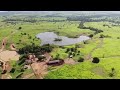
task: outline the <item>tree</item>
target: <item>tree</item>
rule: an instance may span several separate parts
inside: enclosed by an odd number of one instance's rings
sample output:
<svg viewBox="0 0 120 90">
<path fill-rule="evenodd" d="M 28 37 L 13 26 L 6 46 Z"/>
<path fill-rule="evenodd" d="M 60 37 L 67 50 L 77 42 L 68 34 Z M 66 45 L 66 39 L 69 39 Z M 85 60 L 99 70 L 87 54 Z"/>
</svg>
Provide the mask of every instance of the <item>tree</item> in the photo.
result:
<svg viewBox="0 0 120 90">
<path fill-rule="evenodd" d="M 111 68 L 112 72 L 114 72 L 116 70 L 113 68 Z"/>
<path fill-rule="evenodd" d="M 20 73 L 16 78 L 21 78 L 23 74 L 24 73 Z"/>
<path fill-rule="evenodd" d="M 18 41 L 21 42 L 21 40 Z"/>
<path fill-rule="evenodd" d="M 75 53 L 73 53 L 73 58 L 75 55 Z"/>
<path fill-rule="evenodd" d="M 25 32 L 24 35 L 27 35 Z"/>
<path fill-rule="evenodd" d="M 82 42 L 85 44 L 89 44 L 89 41 L 87 40 Z"/>
<path fill-rule="evenodd" d="M 80 53 L 80 51 L 77 52 Z"/>
<path fill-rule="evenodd" d="M 100 36 L 100 38 L 104 38 L 105 37 L 102 33 Z"/>
<path fill-rule="evenodd" d="M 72 54 L 72 52 L 69 52 L 68 56 L 69 58 Z"/>
<path fill-rule="evenodd" d="M 113 77 L 115 74 L 115 69 L 113 68 L 111 68 L 111 72 L 109 74 L 110 77 Z"/>
<path fill-rule="evenodd" d="M 10 72 L 10 73 L 14 73 L 15 72 L 15 68 L 12 68 Z"/>
<path fill-rule="evenodd" d="M 109 76 L 112 77 L 115 75 L 113 73 L 109 73 Z"/>
<path fill-rule="evenodd" d="M 93 36 L 93 34 L 90 34 L 89 37 L 92 38 Z"/>
<path fill-rule="evenodd" d="M 36 57 L 40 60 L 37 61 L 41 61 L 46 58 L 45 57 L 45 56 L 38 55 L 40 56 Z"/>
<path fill-rule="evenodd" d="M 98 57 L 94 57 L 92 62 L 95 63 L 99 63 L 99 61 L 100 61 Z"/>
<path fill-rule="evenodd" d="M 25 64 L 26 58 L 21 58 L 23 59 L 19 60 L 18 65 L 22 65 L 24 62 Z"/>
<path fill-rule="evenodd" d="M 22 27 L 19 27 L 18 30 L 22 29 Z"/>
<path fill-rule="evenodd" d="M 74 48 L 71 48 L 71 52 L 75 51 L 74 50 Z"/>
<path fill-rule="evenodd" d="M 69 49 L 68 47 L 65 53 L 68 53 L 70 51 L 70 47 Z"/>
<path fill-rule="evenodd" d="M 55 58 L 57 60 L 61 59 L 60 58 L 60 54 L 57 54 Z"/>
<path fill-rule="evenodd" d="M 84 58 L 80 57 L 79 58 L 78 62 L 83 62 L 84 60 Z"/>
<path fill-rule="evenodd" d="M 20 72 L 24 72 L 25 71 L 24 68 L 21 68 Z"/>
<path fill-rule="evenodd" d="M 120 37 L 117 37 L 117 39 L 120 39 Z"/>
</svg>

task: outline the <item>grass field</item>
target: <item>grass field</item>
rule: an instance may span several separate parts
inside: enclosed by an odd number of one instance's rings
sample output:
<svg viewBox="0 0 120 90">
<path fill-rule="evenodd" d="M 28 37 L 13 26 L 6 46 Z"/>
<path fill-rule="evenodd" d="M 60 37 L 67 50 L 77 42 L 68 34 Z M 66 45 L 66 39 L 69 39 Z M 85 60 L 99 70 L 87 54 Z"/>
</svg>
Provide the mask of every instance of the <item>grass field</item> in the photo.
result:
<svg viewBox="0 0 120 90">
<path fill-rule="evenodd" d="M 26 44 L 30 45 L 32 41 L 33 38 L 35 38 L 36 35 L 42 32 L 46 32 L 48 31 L 55 32 L 55 33 L 59 32 L 59 35 L 63 36 L 72 37 L 76 37 L 77 35 L 86 34 L 86 35 L 94 32 L 90 31 L 91 30 L 84 30 L 77 28 L 79 24 L 79 22 L 74 21 L 76 22 L 71 21 L 71 22 L 66 21 L 62 22 L 54 22 L 40 21 L 42 22 L 32 23 L 24 22 L 24 24 L 19 23 L 15 25 L 10 24 L 6 25 L 6 24 L 2 22 L 3 23 L 2 27 L 4 28 L 0 28 L 1 29 L 0 32 L 1 36 L 0 34 L 0 40 L 1 40 L 6 37 L 9 36 L 8 41 L 10 43 L 14 42 L 16 44 L 17 48 L 19 48 L 23 47 L 24 43 L 26 46 Z M 34 40 L 34 43 L 38 45 L 40 44 L 40 40 L 36 40 L 38 39 Z M 28 39 L 28 33 L 32 38 L 32 39 Z M 11 36 L 11 31 L 16 32 L 12 35 Z M 26 35 L 21 35 L 21 33 L 26 33 Z M 22 27 L 22 29 L 20 30 L 17 29 L 20 27 Z"/>
<path fill-rule="evenodd" d="M 112 37 L 110 38 L 105 38 L 104 37 L 103 42 L 100 48 L 96 48 L 92 53 L 92 57 L 99 57 L 101 63 L 95 64 L 88 60 L 88 61 L 83 62 L 76 65 L 65 65 L 59 69 L 55 71 L 49 73 L 45 78 L 46 79 L 50 78 L 59 79 L 63 78 L 67 79 L 71 78 L 76 79 L 116 79 L 120 78 L 120 64 L 119 66 L 120 60 L 120 50 L 119 46 L 120 40 L 116 38 L 120 36 L 119 30 L 120 32 L 120 28 L 119 26 L 115 26 L 113 27 L 112 28 L 111 23 L 107 22 L 87 22 L 89 23 L 85 23 L 84 25 L 100 29 L 104 31 L 105 32 L 95 35 L 93 39 L 90 40 L 88 44 L 83 45 L 83 47 L 81 48 L 79 48 L 81 52 L 84 56 L 85 55 L 89 54 L 92 50 L 93 49 L 100 43 L 100 37 L 99 39 L 100 34 L 109 35 Z M 109 75 L 111 72 L 111 68 L 114 68 L 115 70 L 114 76 L 112 77 L 109 76 Z M 102 25 L 106 24 L 110 26 L 111 28 L 105 27 Z"/>
<path fill-rule="evenodd" d="M 98 64 L 91 63 L 90 61 L 85 61 L 85 62 L 74 65 L 65 65 L 57 70 L 56 71 L 52 71 L 47 75 L 46 75 L 45 79 L 72 79 L 70 78 L 75 79 L 116 79 L 120 78 L 120 64 L 119 66 L 120 60 L 119 60 L 120 58 L 119 57 L 115 57 L 113 58 L 100 58 L 100 63 Z M 109 73 L 111 73 L 111 68 L 115 68 L 115 76 L 111 77 L 110 78 Z"/>
<path fill-rule="evenodd" d="M 79 57 L 86 57 L 87 55 L 91 55 L 92 59 L 93 57 L 97 57 L 101 60 L 98 64 L 92 63 L 90 59 L 86 60 L 83 61 L 85 62 L 80 62 L 77 64 L 73 65 L 69 65 L 65 64 L 61 67 L 53 71 L 50 71 L 51 68 L 48 69 L 49 73 L 45 76 L 45 79 L 116 79 L 120 78 L 120 38 L 119 40 L 120 34 L 120 27 L 119 25 L 113 26 L 114 23 L 100 21 L 102 22 L 86 22 L 85 21 L 84 26 L 89 27 L 91 27 L 102 30 L 104 31 L 93 36 L 93 38 L 87 41 L 87 44 L 84 44 L 84 42 L 77 43 L 80 47 L 77 48 L 77 51 L 81 51 L 79 55 L 75 54 L 75 55 L 72 60 L 78 61 Z M 35 38 L 37 34 L 44 32 L 54 32 L 58 34 L 58 31 L 60 36 L 66 36 L 70 38 L 73 38 L 77 36 L 94 34 L 95 33 L 91 30 L 87 29 L 82 29 L 78 28 L 79 25 L 81 21 L 69 21 L 64 17 L 51 17 L 53 18 L 47 17 L 41 17 L 40 19 L 36 18 L 34 19 L 38 21 L 33 23 L 27 22 L 17 21 L 13 23 L 17 23 L 15 24 L 8 23 L 6 22 L 2 22 L 3 18 L 0 18 L 0 43 L 2 43 L 2 40 L 6 37 L 8 38 L 7 42 L 7 46 L 6 49 L 9 49 L 9 45 L 13 43 L 16 45 L 17 49 L 21 48 L 27 45 L 31 45 L 33 43 L 37 44 L 35 45 L 40 45 L 40 40 L 36 38 Z M 50 54 L 51 55 L 52 55 L 54 59 L 58 53 L 59 55 L 59 59 L 64 59 L 68 58 L 68 53 L 66 53 L 67 48 L 75 48 L 76 45 L 67 45 L 69 46 L 60 47 L 56 46 Z M 16 68 L 16 72 L 10 75 L 14 78 L 21 73 L 20 71 L 22 66 L 17 65 L 15 61 L 11 61 L 11 65 Z M 26 75 L 32 73 L 31 69 L 24 71 L 24 75 Z M 106 37 L 102 39 L 98 37 L 102 34 L 106 36 L 112 36 L 110 37 Z M 111 69 L 114 68 L 114 75 L 110 78 Z M 35 77 L 35 76 L 30 77 L 30 79 L 36 78 Z M 17 17 L 11 17 L 14 19 Z M 21 29 L 17 28 L 21 27 Z"/>
</svg>

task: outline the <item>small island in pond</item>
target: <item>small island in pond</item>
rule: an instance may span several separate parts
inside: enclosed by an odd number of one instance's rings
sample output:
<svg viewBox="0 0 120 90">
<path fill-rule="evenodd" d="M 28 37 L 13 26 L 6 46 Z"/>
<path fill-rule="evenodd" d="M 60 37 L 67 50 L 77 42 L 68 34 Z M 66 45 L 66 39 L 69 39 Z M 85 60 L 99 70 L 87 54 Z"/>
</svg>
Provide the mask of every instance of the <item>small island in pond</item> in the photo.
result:
<svg viewBox="0 0 120 90">
<path fill-rule="evenodd" d="M 62 41 L 62 39 L 60 38 L 55 38 L 54 41 Z"/>
</svg>

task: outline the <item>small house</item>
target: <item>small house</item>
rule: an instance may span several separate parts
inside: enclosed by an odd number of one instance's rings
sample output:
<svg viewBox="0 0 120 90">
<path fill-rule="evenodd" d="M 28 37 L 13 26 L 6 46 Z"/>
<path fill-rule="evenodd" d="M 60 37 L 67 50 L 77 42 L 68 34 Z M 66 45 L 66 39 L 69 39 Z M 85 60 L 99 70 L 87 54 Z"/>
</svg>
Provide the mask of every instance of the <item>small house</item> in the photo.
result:
<svg viewBox="0 0 120 90">
<path fill-rule="evenodd" d="M 64 60 L 54 60 L 47 62 L 47 65 L 56 66 L 64 64 Z"/>
</svg>

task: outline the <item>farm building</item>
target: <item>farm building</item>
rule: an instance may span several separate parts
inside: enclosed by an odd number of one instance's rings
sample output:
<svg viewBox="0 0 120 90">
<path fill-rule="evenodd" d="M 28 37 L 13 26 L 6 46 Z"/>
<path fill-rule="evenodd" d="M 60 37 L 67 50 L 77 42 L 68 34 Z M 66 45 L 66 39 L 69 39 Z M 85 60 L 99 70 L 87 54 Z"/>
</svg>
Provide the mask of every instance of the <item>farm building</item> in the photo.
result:
<svg viewBox="0 0 120 90">
<path fill-rule="evenodd" d="M 48 62 L 47 61 L 47 65 L 57 66 L 60 65 L 64 64 L 64 60 L 53 60 Z"/>
</svg>

